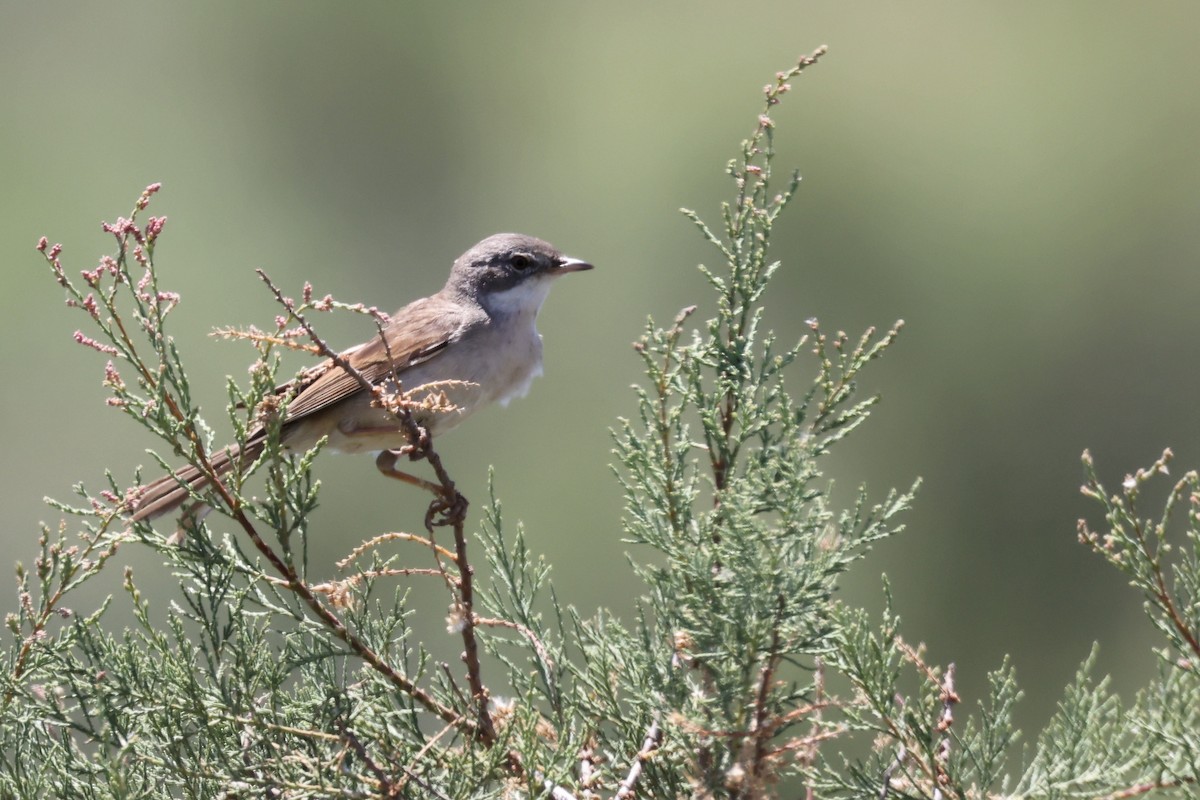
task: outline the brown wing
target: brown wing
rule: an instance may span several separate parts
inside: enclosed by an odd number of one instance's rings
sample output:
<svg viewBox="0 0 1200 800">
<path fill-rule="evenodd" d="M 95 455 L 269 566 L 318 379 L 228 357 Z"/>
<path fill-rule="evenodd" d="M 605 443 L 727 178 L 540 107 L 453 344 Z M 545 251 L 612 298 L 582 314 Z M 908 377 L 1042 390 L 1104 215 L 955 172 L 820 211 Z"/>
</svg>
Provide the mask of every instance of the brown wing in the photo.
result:
<svg viewBox="0 0 1200 800">
<path fill-rule="evenodd" d="M 378 336 L 340 354 L 370 382 L 377 383 L 390 374 L 403 375 L 404 370 L 428 362 L 460 336 L 475 318 L 461 306 L 435 295 L 415 302 L 398 312 L 384 332 L 387 344 Z M 287 410 L 287 420 L 291 422 L 329 407 L 362 390 L 357 378 L 328 360 L 297 380 L 302 384 Z"/>
</svg>

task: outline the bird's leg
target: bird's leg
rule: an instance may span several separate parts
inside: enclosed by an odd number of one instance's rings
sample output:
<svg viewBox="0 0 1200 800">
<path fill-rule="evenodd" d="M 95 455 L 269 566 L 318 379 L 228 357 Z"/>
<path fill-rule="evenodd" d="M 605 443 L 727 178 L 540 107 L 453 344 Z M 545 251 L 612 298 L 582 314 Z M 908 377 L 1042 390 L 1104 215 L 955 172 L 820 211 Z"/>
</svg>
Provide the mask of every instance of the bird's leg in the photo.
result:
<svg viewBox="0 0 1200 800">
<path fill-rule="evenodd" d="M 376 459 L 376 466 L 383 475 L 408 483 L 437 495 L 442 494 L 442 489 L 439 485 L 427 480 L 403 471 L 396 468 L 396 463 L 400 456 L 409 454 L 411 448 L 402 448 L 398 450 L 383 450 Z"/>
</svg>

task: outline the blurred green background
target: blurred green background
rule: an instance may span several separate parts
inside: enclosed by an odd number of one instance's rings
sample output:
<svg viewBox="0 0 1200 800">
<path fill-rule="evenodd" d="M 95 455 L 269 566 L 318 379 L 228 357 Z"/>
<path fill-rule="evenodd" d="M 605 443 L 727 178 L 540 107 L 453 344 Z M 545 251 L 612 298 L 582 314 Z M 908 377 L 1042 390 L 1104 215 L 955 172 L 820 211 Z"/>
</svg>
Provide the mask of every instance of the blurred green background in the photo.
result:
<svg viewBox="0 0 1200 800">
<path fill-rule="evenodd" d="M 785 266 L 768 298 L 770 324 L 790 339 L 815 315 L 831 330 L 908 322 L 899 344 L 865 379 L 885 403 L 829 466 L 846 502 L 861 479 L 876 493 L 925 477 L 907 533 L 879 548 L 846 583 L 846 596 L 878 608 L 880 572 L 890 574 L 908 640 L 928 642 L 932 661 L 959 663 L 959 689 L 968 704 L 985 690 L 985 673 L 1011 652 L 1026 690 L 1022 722 L 1040 724 L 1094 640 L 1102 640 L 1101 666 L 1127 692 L 1153 674 L 1152 631 L 1131 588 L 1075 542 L 1075 519 L 1096 512 L 1079 495 L 1081 450 L 1091 448 L 1110 483 L 1173 446 L 1179 468 L 1200 464 L 1193 367 L 1200 286 L 1200 89 L 1194 56 L 1200 4 L 1076 2 L 437 4 L 273 2 L 5 4 L 0 11 L 1 250 L 9 285 L 3 294 L 3 548 L 8 562 L 33 559 L 38 520 L 57 521 L 40 497 L 68 497 L 76 480 L 99 489 L 106 466 L 127 481 L 151 440 L 103 404 L 102 359 L 70 342 L 82 318 L 67 310 L 33 247 L 39 234 L 64 243 L 71 268 L 91 267 L 109 244 L 98 223 L 126 213 L 147 182 L 165 184 L 150 211 L 171 217 L 158 254 L 164 282 L 184 295 L 173 328 L 211 418 L 222 417 L 224 375 L 245 376 L 248 348 L 207 338 L 213 326 L 268 324 L 276 311 L 252 271 L 260 266 L 293 292 L 308 279 L 322 292 L 391 309 L 440 287 L 451 260 L 474 241 L 502 229 L 538 234 L 598 268 L 560 282 L 542 314 L 547 371 L 527 400 L 480 415 L 440 444 L 446 463 L 478 506 L 492 464 L 509 523 L 524 520 L 532 546 L 552 562 L 559 596 L 585 610 L 604 604 L 628 618 L 637 589 L 625 562 L 607 430 L 617 416 L 633 414 L 638 363 L 630 348 L 648 314 L 664 322 L 685 304 L 714 307 L 694 265 L 712 256 L 676 208 L 689 205 L 711 220 L 731 188 L 721 169 L 753 124 L 763 83 L 820 43 L 832 50 L 777 111 L 781 167 L 799 166 L 806 180 L 775 241 Z M 420 527 L 415 497 L 377 477 L 370 459 L 329 456 L 320 462 L 327 536 L 314 544 L 313 561 L 325 564 L 374 531 Z M 123 549 L 144 588 L 173 581 L 146 553 Z M 370 333 L 359 319 L 322 320 L 329 339 L 346 346 Z M 441 637 L 441 592 L 431 591 L 429 631 Z"/>
</svg>

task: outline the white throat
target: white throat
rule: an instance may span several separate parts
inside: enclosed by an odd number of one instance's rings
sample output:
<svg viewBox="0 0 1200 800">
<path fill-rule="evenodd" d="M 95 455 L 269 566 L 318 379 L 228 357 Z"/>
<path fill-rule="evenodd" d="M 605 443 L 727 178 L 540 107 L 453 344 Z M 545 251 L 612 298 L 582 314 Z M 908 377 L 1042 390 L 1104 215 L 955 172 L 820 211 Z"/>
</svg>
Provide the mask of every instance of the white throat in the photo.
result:
<svg viewBox="0 0 1200 800">
<path fill-rule="evenodd" d="M 514 287 L 498 292 L 488 294 L 482 303 L 493 318 L 518 318 L 522 317 L 535 318 L 550 290 L 550 281 L 543 279 L 525 280 Z"/>
<path fill-rule="evenodd" d="M 542 347 L 541 338 L 536 329 L 536 316 L 549 291 L 551 280 L 534 278 L 521 283 L 508 289 L 487 295 L 483 303 L 492 321 L 491 335 L 499 338 L 498 346 L 492 351 L 497 355 L 490 363 L 494 373 L 488 380 L 488 385 L 494 388 L 493 398 L 502 405 L 507 405 L 510 400 L 525 395 L 534 379 L 542 374 Z"/>
</svg>

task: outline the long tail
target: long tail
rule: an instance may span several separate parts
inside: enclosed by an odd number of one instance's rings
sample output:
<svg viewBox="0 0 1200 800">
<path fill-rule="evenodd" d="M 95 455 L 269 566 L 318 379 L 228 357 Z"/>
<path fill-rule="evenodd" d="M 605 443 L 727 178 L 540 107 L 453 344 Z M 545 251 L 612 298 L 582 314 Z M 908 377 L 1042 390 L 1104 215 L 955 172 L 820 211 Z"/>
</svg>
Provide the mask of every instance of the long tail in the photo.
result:
<svg viewBox="0 0 1200 800">
<path fill-rule="evenodd" d="M 192 465 L 157 480 L 146 486 L 134 503 L 130 517 L 132 521 L 152 520 L 172 512 L 184 503 L 193 493 L 198 492 L 210 483 L 209 478 Z M 243 450 L 234 444 L 211 456 L 211 463 L 217 475 L 222 476 L 236 469 L 241 469 L 250 464 L 261 454 L 264 445 L 260 442 L 252 442 Z"/>
</svg>

